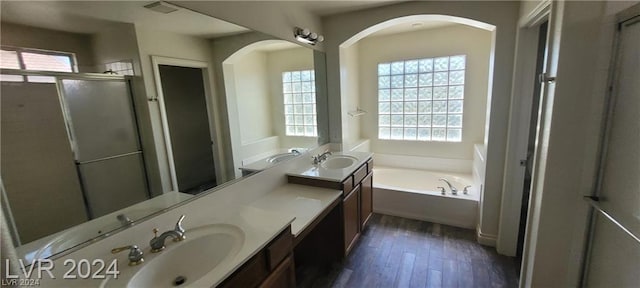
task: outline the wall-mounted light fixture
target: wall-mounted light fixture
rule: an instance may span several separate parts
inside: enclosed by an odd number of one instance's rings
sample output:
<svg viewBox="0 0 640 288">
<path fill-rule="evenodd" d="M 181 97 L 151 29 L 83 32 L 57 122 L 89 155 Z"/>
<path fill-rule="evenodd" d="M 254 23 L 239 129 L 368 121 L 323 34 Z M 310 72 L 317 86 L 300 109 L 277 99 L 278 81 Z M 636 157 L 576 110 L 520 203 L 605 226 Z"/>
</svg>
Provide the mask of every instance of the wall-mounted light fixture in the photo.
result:
<svg viewBox="0 0 640 288">
<path fill-rule="evenodd" d="M 318 42 L 322 42 L 325 38 L 321 35 L 316 34 L 318 33 L 312 32 L 307 28 L 303 28 L 295 27 L 294 31 L 294 35 L 297 40 L 304 43 L 312 45 L 316 45 Z"/>
</svg>

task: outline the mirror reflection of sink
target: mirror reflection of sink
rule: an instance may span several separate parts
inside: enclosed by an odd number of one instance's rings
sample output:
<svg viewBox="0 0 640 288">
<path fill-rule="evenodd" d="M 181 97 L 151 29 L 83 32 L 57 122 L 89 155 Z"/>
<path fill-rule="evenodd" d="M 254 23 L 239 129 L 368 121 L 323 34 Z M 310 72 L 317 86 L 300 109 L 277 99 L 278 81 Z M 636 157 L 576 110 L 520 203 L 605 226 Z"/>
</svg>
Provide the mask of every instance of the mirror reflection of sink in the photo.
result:
<svg viewBox="0 0 640 288">
<path fill-rule="evenodd" d="M 327 169 L 343 169 L 351 166 L 355 164 L 358 160 L 356 157 L 345 155 L 331 155 L 333 156 L 329 156 L 326 160 L 321 163 L 321 167 Z"/>
<path fill-rule="evenodd" d="M 109 278 L 102 282 L 101 287 L 174 287 L 191 285 L 214 269 L 220 264 L 236 255 L 244 243 L 244 233 L 239 227 L 223 224 L 211 224 L 186 231 L 187 240 L 179 242 L 168 241 L 165 250 L 161 252 L 154 258 L 138 266 L 130 267 L 138 271 L 120 274 L 117 279 Z M 154 254 L 145 254 L 146 258 Z"/>
<path fill-rule="evenodd" d="M 274 155 L 266 159 L 268 160 L 265 160 L 269 163 L 277 163 L 285 161 L 293 158 L 299 155 L 299 154 L 291 152 L 287 153 L 283 153 Z"/>
</svg>

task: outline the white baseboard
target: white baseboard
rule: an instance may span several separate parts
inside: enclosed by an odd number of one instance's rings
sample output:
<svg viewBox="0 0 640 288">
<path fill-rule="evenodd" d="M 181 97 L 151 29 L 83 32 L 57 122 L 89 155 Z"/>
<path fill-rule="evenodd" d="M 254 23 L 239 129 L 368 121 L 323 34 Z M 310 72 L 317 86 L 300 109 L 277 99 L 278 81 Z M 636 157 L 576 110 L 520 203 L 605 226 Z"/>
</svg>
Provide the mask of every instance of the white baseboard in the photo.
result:
<svg viewBox="0 0 640 288">
<path fill-rule="evenodd" d="M 477 233 L 477 242 L 483 245 L 492 247 L 496 247 L 497 239 L 497 235 L 486 234 L 482 233 L 480 229 L 478 228 L 476 229 Z"/>
<path fill-rule="evenodd" d="M 449 219 L 434 217 L 429 217 L 422 215 L 415 214 L 402 211 L 389 210 L 385 209 L 374 209 L 375 213 L 405 218 L 424 221 L 441 224 L 457 227 L 469 229 L 474 229 L 473 225 L 468 225 L 468 223 L 464 223 L 455 221 L 452 221 Z"/>
</svg>

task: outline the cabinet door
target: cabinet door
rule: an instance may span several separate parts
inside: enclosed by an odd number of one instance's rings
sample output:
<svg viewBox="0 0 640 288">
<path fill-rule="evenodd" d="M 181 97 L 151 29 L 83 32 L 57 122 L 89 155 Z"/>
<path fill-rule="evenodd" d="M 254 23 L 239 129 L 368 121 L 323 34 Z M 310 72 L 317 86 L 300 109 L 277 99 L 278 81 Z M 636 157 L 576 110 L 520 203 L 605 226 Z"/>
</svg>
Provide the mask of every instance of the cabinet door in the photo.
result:
<svg viewBox="0 0 640 288">
<path fill-rule="evenodd" d="M 361 210 L 360 216 L 361 230 L 364 229 L 367 222 L 372 214 L 373 194 L 373 173 L 369 173 L 369 175 L 364 178 L 361 185 L 361 193 L 360 197 L 361 201 L 360 200 L 361 205 L 360 212 Z"/>
<path fill-rule="evenodd" d="M 277 267 L 259 287 L 262 288 L 296 288 L 295 277 L 295 270 L 292 257 L 288 256 Z"/>
<path fill-rule="evenodd" d="M 345 255 L 348 254 L 353 244 L 357 238 L 359 234 L 359 227 L 360 223 L 359 214 L 359 196 L 361 188 L 359 184 L 354 190 L 345 197 L 343 201 L 344 233 L 344 239 Z"/>
</svg>

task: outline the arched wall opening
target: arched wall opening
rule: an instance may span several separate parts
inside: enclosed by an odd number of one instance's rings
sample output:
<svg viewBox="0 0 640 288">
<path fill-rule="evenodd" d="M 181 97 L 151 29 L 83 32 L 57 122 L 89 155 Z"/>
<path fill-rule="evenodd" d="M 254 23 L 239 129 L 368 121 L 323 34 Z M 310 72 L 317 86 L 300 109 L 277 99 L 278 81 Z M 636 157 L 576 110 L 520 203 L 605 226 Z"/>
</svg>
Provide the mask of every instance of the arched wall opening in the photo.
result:
<svg viewBox="0 0 640 288">
<path fill-rule="evenodd" d="M 316 145 L 317 137 L 305 137 L 291 136 L 285 132 L 286 113 L 283 95 L 283 73 L 287 71 L 308 71 L 314 69 L 313 51 L 284 40 L 263 40 L 248 44 L 227 57 L 222 62 L 222 72 L 230 132 L 231 151 L 235 168 L 240 168 L 263 158 L 283 152 L 292 147 L 310 147 Z M 239 169 L 235 169 L 236 174 L 241 173 Z"/>
<path fill-rule="evenodd" d="M 481 243 L 495 246 L 496 233 L 483 233 L 482 222 L 485 214 L 498 214 L 500 210 L 483 211 L 482 189 L 485 185 L 486 145 L 488 141 L 494 69 L 494 59 L 496 43 L 496 25 L 462 17 L 434 14 L 423 14 L 393 18 L 365 28 L 338 45 L 341 104 L 341 142 L 343 150 L 368 151 L 376 153 L 377 165 L 443 171 L 469 175 L 479 199 L 478 211 L 471 212 L 473 219 L 457 225 L 477 229 L 478 238 Z M 380 90 L 378 64 L 417 59 L 445 57 L 465 54 L 466 60 L 463 106 L 460 141 L 419 141 L 403 139 L 381 139 L 383 121 L 382 104 Z M 438 27 L 381 35 L 381 31 L 413 23 L 448 23 L 443 27 Z M 404 211 L 396 214 L 425 220 L 434 219 L 431 215 L 423 215 L 419 212 L 409 215 Z M 368 112 L 356 118 L 349 113 L 360 109 Z M 413 103 L 414 97 L 407 103 L 407 88 L 403 86 L 405 93 L 404 108 Z M 443 103 L 432 96 L 425 103 Z M 394 213 L 381 203 L 378 210 Z M 389 128 L 394 131 L 392 119 Z M 423 104 L 417 96 L 416 103 Z M 445 224 L 447 216 L 442 216 Z M 434 131 L 434 129 L 416 129 Z"/>
</svg>

